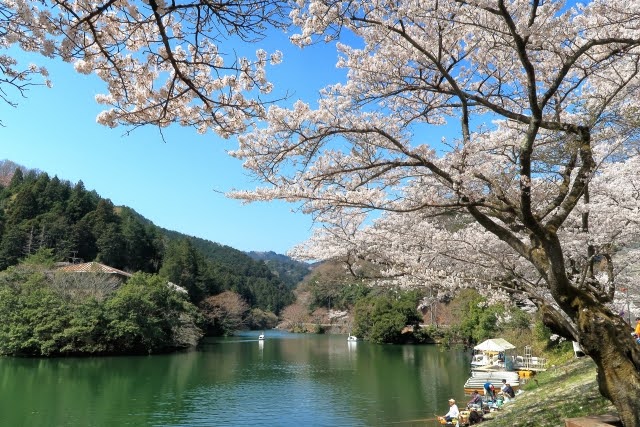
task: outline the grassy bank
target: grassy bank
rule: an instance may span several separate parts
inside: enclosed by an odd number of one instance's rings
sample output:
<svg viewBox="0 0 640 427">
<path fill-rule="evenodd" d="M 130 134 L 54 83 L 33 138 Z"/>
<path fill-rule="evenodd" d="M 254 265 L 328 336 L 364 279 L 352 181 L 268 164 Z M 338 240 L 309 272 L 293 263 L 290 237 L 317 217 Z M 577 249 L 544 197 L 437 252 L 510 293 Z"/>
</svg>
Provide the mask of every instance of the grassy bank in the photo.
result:
<svg viewBox="0 0 640 427">
<path fill-rule="evenodd" d="M 596 366 L 587 356 L 579 359 L 572 359 L 560 364 L 550 367 L 547 371 L 539 373 L 522 386 L 523 392 L 517 395 L 515 399 L 503 406 L 503 410 L 488 415 L 493 418 L 480 425 L 488 427 L 522 427 L 526 426 L 537 427 L 559 427 L 565 425 L 564 419 L 590 415 L 615 414 L 615 409 L 610 401 L 603 398 L 598 391 L 596 380 Z"/>
</svg>

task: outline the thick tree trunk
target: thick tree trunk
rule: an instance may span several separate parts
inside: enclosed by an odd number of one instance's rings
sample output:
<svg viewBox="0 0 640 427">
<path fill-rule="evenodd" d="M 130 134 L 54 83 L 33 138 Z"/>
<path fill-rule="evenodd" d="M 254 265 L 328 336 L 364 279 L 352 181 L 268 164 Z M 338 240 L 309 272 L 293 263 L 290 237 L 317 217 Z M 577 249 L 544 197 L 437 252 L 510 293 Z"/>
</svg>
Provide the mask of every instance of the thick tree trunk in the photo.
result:
<svg viewBox="0 0 640 427">
<path fill-rule="evenodd" d="M 597 366 L 597 377 L 600 393 L 614 404 L 625 427 L 640 427 L 640 347 L 631 336 L 632 329 L 621 317 L 601 306 L 577 304 L 580 308 L 577 314 L 577 329 L 579 342 L 585 353 L 593 359 Z"/>
<path fill-rule="evenodd" d="M 638 345 L 631 336 L 631 329 L 618 315 L 599 310 L 595 307 L 581 309 L 579 316 L 578 328 L 580 343 L 583 349 L 595 362 L 598 368 L 598 383 L 601 394 L 613 402 L 625 427 L 640 427 L 640 374 L 637 363 L 639 354 Z"/>
<path fill-rule="evenodd" d="M 568 338 L 576 339 L 586 354 L 592 358 L 597 366 L 597 378 L 600 393 L 614 404 L 624 427 L 640 427 L 640 345 L 636 343 L 632 336 L 632 328 L 620 316 L 608 309 L 604 302 L 586 290 L 575 287 L 570 281 L 566 273 L 561 245 L 555 234 L 549 234 L 544 242 L 546 259 L 538 265 L 545 265 L 544 274 L 553 297 L 563 311 L 576 326 L 570 330 L 557 317 L 547 316 L 545 321 L 556 326 L 560 334 Z"/>
</svg>

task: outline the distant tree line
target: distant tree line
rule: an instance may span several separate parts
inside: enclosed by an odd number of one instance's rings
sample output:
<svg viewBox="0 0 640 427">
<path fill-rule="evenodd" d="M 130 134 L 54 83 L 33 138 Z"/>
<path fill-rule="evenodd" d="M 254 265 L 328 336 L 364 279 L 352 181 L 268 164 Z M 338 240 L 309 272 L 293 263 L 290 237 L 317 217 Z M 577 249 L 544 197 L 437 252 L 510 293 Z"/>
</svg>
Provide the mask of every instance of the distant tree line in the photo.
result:
<svg viewBox="0 0 640 427">
<path fill-rule="evenodd" d="M 504 337 L 520 346 L 531 345 L 533 337 L 537 346 L 535 350 L 539 353 L 551 350 L 550 331 L 546 330 L 538 316 L 533 315 L 510 303 L 491 304 L 475 289 L 464 289 L 454 296 L 447 295 L 435 300 L 429 298 L 426 289 L 406 289 L 367 285 L 366 281 L 358 280 L 335 267 L 331 270 L 325 266 L 324 272 L 311 275 L 299 289 L 305 292 L 306 307 L 298 303 L 295 311 L 290 307 L 282 313 L 284 318 L 292 322 L 313 322 L 311 314 L 319 309 L 348 310 L 352 315 L 349 332 L 361 338 L 378 343 L 433 343 L 458 344 L 471 347 L 487 338 Z M 425 322 L 420 308 L 426 300 L 433 300 L 432 309 L 436 311 L 439 321 L 432 323 Z"/>
<path fill-rule="evenodd" d="M 287 286 L 292 288 L 297 286 L 309 273 L 311 268 L 309 264 L 294 260 L 287 256 L 273 252 L 274 251 L 262 252 L 252 251 L 247 253 L 252 259 L 264 262 Z"/>
<path fill-rule="evenodd" d="M 56 261 L 76 260 L 95 261 L 129 272 L 140 272 L 156 274 L 188 290 L 189 300 L 198 306 L 205 298 L 227 291 L 234 291 L 252 308 L 277 313 L 294 299 L 290 288 L 262 262 L 254 260 L 242 252 L 229 247 L 157 227 L 128 207 L 115 207 L 110 200 L 102 198 L 94 191 L 87 190 L 82 181 L 74 184 L 43 172 L 16 167 L 9 181 L 0 186 L 0 272 L 41 249 L 50 249 Z M 2 166 L 13 163 L 5 161 Z"/>
</svg>

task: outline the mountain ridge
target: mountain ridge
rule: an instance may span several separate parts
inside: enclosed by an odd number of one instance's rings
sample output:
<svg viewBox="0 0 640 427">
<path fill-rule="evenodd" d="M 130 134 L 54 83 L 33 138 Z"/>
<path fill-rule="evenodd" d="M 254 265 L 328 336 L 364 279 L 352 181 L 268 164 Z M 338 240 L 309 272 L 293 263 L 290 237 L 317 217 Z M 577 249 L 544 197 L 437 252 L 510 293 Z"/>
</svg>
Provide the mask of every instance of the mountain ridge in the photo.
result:
<svg viewBox="0 0 640 427">
<path fill-rule="evenodd" d="M 97 261 L 128 272 L 160 273 L 189 290 L 191 298 L 196 302 L 205 297 L 226 290 L 234 290 L 243 296 L 251 305 L 276 312 L 292 300 L 291 288 L 296 285 L 287 274 L 261 260 L 254 259 L 244 252 L 226 245 L 160 227 L 130 207 L 123 205 L 116 205 L 96 192 L 85 189 L 81 180 L 74 184 L 36 169 L 28 169 L 9 160 L 0 161 L 0 270 L 16 264 L 25 256 L 41 248 L 50 248 L 58 260 L 66 260 L 71 254 L 86 261 Z"/>
</svg>

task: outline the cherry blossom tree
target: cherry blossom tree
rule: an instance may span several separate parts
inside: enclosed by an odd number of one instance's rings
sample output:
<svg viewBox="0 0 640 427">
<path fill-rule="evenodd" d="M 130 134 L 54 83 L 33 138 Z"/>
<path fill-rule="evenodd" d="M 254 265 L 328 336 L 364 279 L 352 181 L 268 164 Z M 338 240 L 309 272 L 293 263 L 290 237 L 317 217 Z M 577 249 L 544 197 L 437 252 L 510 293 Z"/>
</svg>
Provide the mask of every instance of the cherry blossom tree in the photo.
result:
<svg viewBox="0 0 640 427">
<path fill-rule="evenodd" d="M 111 127 L 122 125 L 133 127 L 152 124 L 163 128 L 173 123 L 195 127 L 201 133 L 212 130 L 225 137 L 242 130 L 255 117 L 264 114 L 264 105 L 275 100 L 264 101 L 260 97 L 271 92 L 272 84 L 266 79 L 266 66 L 280 62 L 282 53 L 258 49 L 254 58 L 235 56 L 231 42 L 254 42 L 263 38 L 268 28 L 284 27 L 285 0 L 258 0 L 236 1 L 146 0 L 141 2 L 118 0 L 95 1 L 91 0 L 0 0 L 0 98 L 11 105 L 33 85 L 51 83 L 46 68 L 35 65 L 20 65 L 8 47 L 15 47 L 72 63 L 78 73 L 95 73 L 107 84 L 108 93 L 96 96 L 97 102 L 108 107 L 97 118 L 98 122 Z M 45 79 L 41 84 L 33 78 L 40 73 Z"/>
<path fill-rule="evenodd" d="M 634 278 L 629 267 L 636 263 L 638 199 L 638 100 L 640 36 L 640 1 L 591 0 L 576 6 L 553 0 L 416 0 L 374 1 L 300 0 L 291 4 L 278 0 L 251 0 L 239 2 L 125 1 L 0 0 L 0 97 L 13 104 L 12 89 L 22 96 L 38 73 L 48 85 L 46 68 L 18 65 L 9 48 L 14 47 L 71 62 L 79 73 L 95 73 L 107 83 L 108 93 L 96 98 L 108 108 L 97 119 L 106 126 L 182 125 L 227 136 L 247 130 L 234 154 L 267 186 L 234 195 L 245 200 L 295 200 L 320 223 L 327 224 L 302 251 L 311 251 L 318 257 L 337 254 L 380 262 L 389 281 L 500 288 L 502 295 L 527 298 L 541 308 L 546 324 L 566 338 L 577 340 L 597 364 L 600 391 L 616 405 L 625 426 L 640 427 L 640 349 L 630 338 L 630 328 L 612 309 L 618 286 Z M 320 40 L 340 40 L 338 66 L 349 70 L 346 82 L 325 88 L 316 106 L 299 101 L 290 108 L 265 104 L 262 98 L 273 89 L 265 74 L 267 63 L 278 63 L 282 55 L 258 50 L 254 58 L 224 55 L 226 36 L 253 42 L 263 37 L 268 26 L 286 26 L 289 18 L 300 30 L 291 40 L 302 47 Z M 266 118 L 265 124 L 250 128 L 255 118 Z M 441 133 L 432 126 L 447 125 Z"/>
<path fill-rule="evenodd" d="M 548 0 L 465 0 L 371 1 L 300 0 L 290 15 L 301 31 L 291 39 L 302 47 L 323 39 L 353 40 L 352 45 L 340 42 L 338 66 L 348 69 L 347 81 L 325 88 L 316 106 L 299 101 L 290 108 L 270 106 L 265 124 L 241 136 L 234 155 L 266 185 L 251 191 L 237 191 L 232 196 L 250 201 L 280 199 L 297 202 L 324 227 L 295 252 L 317 259 L 339 256 L 352 260 L 365 259 L 380 262 L 388 279 L 406 284 L 488 287 L 496 295 L 528 299 L 540 308 L 545 324 L 562 336 L 577 341 L 597 365 L 600 392 L 614 403 L 625 426 L 640 427 L 640 347 L 631 339 L 629 326 L 613 309 L 617 287 L 633 279 L 627 268 L 637 262 L 640 176 L 638 138 L 640 47 L 640 2 L 587 1 L 583 6 Z"/>
</svg>

